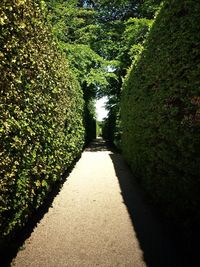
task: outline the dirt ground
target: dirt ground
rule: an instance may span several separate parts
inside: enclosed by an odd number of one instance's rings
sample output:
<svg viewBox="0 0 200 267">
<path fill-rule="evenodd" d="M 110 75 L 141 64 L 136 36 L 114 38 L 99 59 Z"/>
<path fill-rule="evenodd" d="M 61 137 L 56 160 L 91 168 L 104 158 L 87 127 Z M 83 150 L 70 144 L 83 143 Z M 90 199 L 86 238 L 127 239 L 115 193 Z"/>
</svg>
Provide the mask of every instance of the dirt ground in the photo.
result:
<svg viewBox="0 0 200 267">
<path fill-rule="evenodd" d="M 178 260 L 176 247 L 171 238 L 167 228 L 161 224 L 154 213 L 146 202 L 142 192 L 138 187 L 128 168 L 119 154 L 114 153 L 107 149 L 103 141 L 99 139 L 83 152 L 81 159 L 79 160 L 59 193 L 55 198 L 52 205 L 19 251 L 15 259 L 13 259 L 11 266 L 22 267 L 93 267 L 97 266 L 108 267 L 113 267 L 117 266 L 124 267 L 176 267 L 180 266 Z"/>
</svg>

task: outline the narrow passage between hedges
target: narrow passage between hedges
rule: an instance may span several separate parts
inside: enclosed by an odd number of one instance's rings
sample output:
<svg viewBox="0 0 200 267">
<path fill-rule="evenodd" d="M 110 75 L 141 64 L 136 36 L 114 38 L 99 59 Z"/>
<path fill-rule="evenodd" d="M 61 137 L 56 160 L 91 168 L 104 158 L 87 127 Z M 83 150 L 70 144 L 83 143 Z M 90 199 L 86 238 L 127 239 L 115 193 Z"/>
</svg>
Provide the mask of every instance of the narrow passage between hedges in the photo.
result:
<svg viewBox="0 0 200 267">
<path fill-rule="evenodd" d="M 99 266 L 106 267 L 108 266 L 113 267 L 117 266 L 124 267 L 141 267 L 145 266 L 156 267 L 166 267 L 180 266 L 177 262 L 177 253 L 176 248 L 166 228 L 162 227 L 145 202 L 142 192 L 138 189 L 137 185 L 119 154 L 109 151 L 102 140 L 99 139 L 86 149 L 51 206 L 48 212 L 39 223 L 18 253 L 16 257 L 12 262 L 12 266 L 23 267 L 90 267 Z"/>
</svg>

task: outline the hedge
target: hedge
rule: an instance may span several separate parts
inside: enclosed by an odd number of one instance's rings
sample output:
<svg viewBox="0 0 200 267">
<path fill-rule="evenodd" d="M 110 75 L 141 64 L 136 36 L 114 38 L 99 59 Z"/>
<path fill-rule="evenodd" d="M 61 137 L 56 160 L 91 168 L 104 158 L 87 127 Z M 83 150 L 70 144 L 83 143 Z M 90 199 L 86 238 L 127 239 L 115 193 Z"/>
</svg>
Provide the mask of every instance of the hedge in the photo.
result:
<svg viewBox="0 0 200 267">
<path fill-rule="evenodd" d="M 125 157 L 135 174 L 151 196 L 160 206 L 167 216 L 180 224 L 183 228 L 200 223 L 200 213 L 199 209 L 200 203 L 200 135 L 200 52 L 200 2 L 193 0 L 174 0 L 165 2 L 153 25 L 146 43 L 145 48 L 138 61 L 133 65 L 124 81 L 121 106 L 122 126 L 123 131 L 122 138 L 122 149 Z"/>
<path fill-rule="evenodd" d="M 121 133 L 120 120 L 119 107 L 119 103 L 117 103 L 109 110 L 108 117 L 105 119 L 104 120 L 102 126 L 102 135 L 105 140 L 106 140 L 116 148 L 120 151 L 121 145 Z"/>
<path fill-rule="evenodd" d="M 42 12 L 42 1 L 24 0 L 2 0 L 0 7 L 0 122 L 0 195 L 0 236 L 6 236 L 23 225 L 32 212 L 40 206 L 56 181 L 60 180 L 62 175 L 68 168 L 81 151 L 84 143 L 84 129 L 82 120 L 83 114 L 83 100 L 82 91 L 78 83 L 69 69 L 67 62 L 57 48 L 56 43 L 53 39 Z"/>
</svg>

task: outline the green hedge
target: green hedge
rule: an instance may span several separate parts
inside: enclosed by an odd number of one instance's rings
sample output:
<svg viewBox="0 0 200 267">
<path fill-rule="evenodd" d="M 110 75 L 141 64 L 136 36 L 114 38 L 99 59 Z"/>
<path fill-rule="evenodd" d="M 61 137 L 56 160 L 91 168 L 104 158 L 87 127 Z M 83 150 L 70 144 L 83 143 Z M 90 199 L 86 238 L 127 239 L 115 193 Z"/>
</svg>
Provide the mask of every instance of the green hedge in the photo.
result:
<svg viewBox="0 0 200 267">
<path fill-rule="evenodd" d="M 84 143 L 84 129 L 82 120 L 83 114 L 83 98 L 81 88 L 69 70 L 68 64 L 58 50 L 42 15 L 42 1 L 22 0 L 3 1 L 0 5 L 0 101 L 0 199 L 0 235 L 7 235 L 17 228 L 22 226 L 33 210 L 39 207 L 47 194 L 51 189 L 55 181 L 60 180 L 61 176 L 81 151 Z"/>
<path fill-rule="evenodd" d="M 92 140 L 96 139 L 97 135 L 97 124 L 93 110 L 95 108 L 94 105 L 94 101 L 91 99 L 87 99 L 89 100 L 85 100 L 84 113 L 84 117 L 85 135 L 85 144 L 88 145 Z"/>
<path fill-rule="evenodd" d="M 193 0 L 182 1 L 178 0 L 166 1 L 155 21 L 140 58 L 132 67 L 124 82 L 121 109 L 123 134 L 122 139 L 122 146 L 123 152 L 134 173 L 145 187 L 152 197 L 162 208 L 169 217 L 185 226 L 200 222 L 200 186 L 200 111 L 199 107 L 200 99 L 200 2 Z"/>
<path fill-rule="evenodd" d="M 111 108 L 108 114 L 108 117 L 103 121 L 102 126 L 102 134 L 103 138 L 113 145 L 119 150 L 120 150 L 121 146 L 121 131 L 119 113 L 119 103 L 116 104 Z"/>
</svg>

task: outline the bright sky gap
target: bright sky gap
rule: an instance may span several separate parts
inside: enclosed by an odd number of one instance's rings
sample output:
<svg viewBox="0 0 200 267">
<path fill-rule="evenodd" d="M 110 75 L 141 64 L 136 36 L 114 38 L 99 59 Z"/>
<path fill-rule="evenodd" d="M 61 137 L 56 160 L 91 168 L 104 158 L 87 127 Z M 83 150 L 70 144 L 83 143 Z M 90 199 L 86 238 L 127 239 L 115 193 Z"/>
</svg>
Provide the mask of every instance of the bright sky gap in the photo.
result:
<svg viewBox="0 0 200 267">
<path fill-rule="evenodd" d="M 97 100 L 96 101 L 95 105 L 96 109 L 97 119 L 98 121 L 102 121 L 105 117 L 107 117 L 108 112 L 105 108 L 105 105 L 108 100 L 108 98 L 107 97 L 103 97 Z"/>
</svg>

